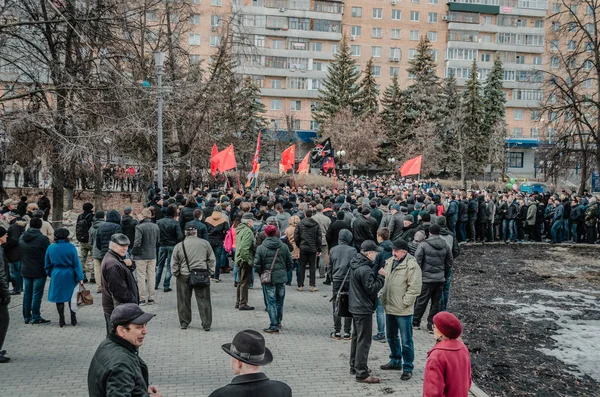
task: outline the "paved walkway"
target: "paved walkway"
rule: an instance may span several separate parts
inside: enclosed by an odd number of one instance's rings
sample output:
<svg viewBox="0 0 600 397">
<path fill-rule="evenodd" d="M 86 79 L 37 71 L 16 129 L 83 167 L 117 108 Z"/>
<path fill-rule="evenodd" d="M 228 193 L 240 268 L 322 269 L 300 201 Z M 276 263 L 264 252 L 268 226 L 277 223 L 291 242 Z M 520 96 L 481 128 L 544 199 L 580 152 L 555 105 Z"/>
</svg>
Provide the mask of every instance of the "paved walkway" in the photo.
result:
<svg viewBox="0 0 600 397">
<path fill-rule="evenodd" d="M 332 327 L 330 296 L 332 292 L 328 286 L 320 285 L 320 291 L 298 293 L 294 287 L 288 287 L 284 309 L 283 330 L 279 335 L 266 335 L 266 344 L 273 352 L 274 362 L 264 368 L 269 377 L 289 383 L 295 396 L 319 397 L 380 396 L 391 394 L 407 397 L 419 397 L 422 393 L 423 373 L 427 350 L 433 345 L 432 336 L 424 331 L 415 331 L 415 368 L 413 378 L 408 382 L 401 381 L 399 372 L 380 371 L 378 366 L 387 362 L 389 353 L 387 344 L 373 342 L 368 364 L 383 381 L 380 385 L 365 385 L 357 383 L 349 373 L 348 360 L 351 342 L 333 340 L 329 338 Z M 157 315 L 149 324 L 149 333 L 139 353 L 149 366 L 151 383 L 157 385 L 164 396 L 206 396 L 215 389 L 228 383 L 232 377 L 229 365 L 229 357 L 221 349 L 221 344 L 229 342 L 238 331 L 248 328 L 261 330 L 269 325 L 268 316 L 264 309 L 261 289 L 250 290 L 250 301 L 258 310 L 244 313 L 234 309 L 235 293 L 232 274 L 224 274 L 221 283 L 212 283 L 213 326 L 210 332 L 202 331 L 197 311 L 193 312 L 193 320 L 188 330 L 180 330 L 177 316 L 175 291 L 165 293 L 158 289 L 155 305 L 143 308 Z M 105 336 L 105 326 L 100 303 L 100 295 L 94 293 L 95 304 L 78 310 L 79 324 L 75 327 L 68 325 L 61 329 L 58 325 L 58 317 L 54 304 L 47 302 L 45 293 L 42 309 L 42 316 L 53 321 L 47 325 L 25 325 L 22 320 L 20 296 L 15 296 L 10 306 L 11 322 L 5 346 L 13 362 L 0 366 L 0 396 L 20 397 L 55 396 L 87 396 L 87 373 L 90 361 L 98 345 Z"/>
</svg>

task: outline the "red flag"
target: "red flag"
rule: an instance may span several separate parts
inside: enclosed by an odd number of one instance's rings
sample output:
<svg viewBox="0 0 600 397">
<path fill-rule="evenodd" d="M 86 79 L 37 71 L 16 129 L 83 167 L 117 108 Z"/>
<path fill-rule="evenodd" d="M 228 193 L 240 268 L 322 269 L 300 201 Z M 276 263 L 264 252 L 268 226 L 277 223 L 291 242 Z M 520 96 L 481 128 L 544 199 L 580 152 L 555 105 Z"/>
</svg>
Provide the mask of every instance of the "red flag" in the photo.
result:
<svg viewBox="0 0 600 397">
<path fill-rule="evenodd" d="M 234 146 L 230 145 L 227 149 L 219 153 L 218 158 L 219 156 L 219 166 L 218 168 L 220 172 L 224 172 L 231 169 L 237 168 L 237 165 L 235 157 Z"/>
<path fill-rule="evenodd" d="M 420 174 L 421 171 L 422 155 L 408 160 L 403 163 L 399 170 L 401 174 L 401 176 L 416 175 Z"/>
<path fill-rule="evenodd" d="M 259 132 L 257 140 L 257 144 L 254 156 L 252 163 L 252 175 L 255 176 L 258 172 L 260 149 L 261 133 Z"/>
<path fill-rule="evenodd" d="M 211 173 L 213 177 L 215 176 L 218 168 L 218 161 L 217 157 L 218 153 L 217 145 L 213 144 L 211 155 L 210 163 L 211 169 Z"/>
<path fill-rule="evenodd" d="M 282 152 L 282 159 L 281 163 L 283 166 L 285 171 L 292 169 L 295 163 L 295 155 L 296 147 L 294 143 L 293 145 L 288 148 Z"/>
<path fill-rule="evenodd" d="M 329 169 L 335 169 L 334 157 L 328 157 L 323 160 L 322 167 L 324 172 L 327 173 Z"/>
<path fill-rule="evenodd" d="M 299 165 L 297 172 L 299 174 L 307 174 L 309 171 L 309 164 L 310 152 L 308 152 L 302 161 Z"/>
</svg>

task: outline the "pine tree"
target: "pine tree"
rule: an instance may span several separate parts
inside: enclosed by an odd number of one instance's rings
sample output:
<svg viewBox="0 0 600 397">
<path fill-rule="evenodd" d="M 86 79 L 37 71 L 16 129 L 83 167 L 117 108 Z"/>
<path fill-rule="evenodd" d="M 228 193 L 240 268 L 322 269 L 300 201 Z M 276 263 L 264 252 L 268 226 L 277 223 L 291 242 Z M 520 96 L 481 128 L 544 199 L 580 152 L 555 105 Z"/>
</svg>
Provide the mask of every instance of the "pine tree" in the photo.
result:
<svg viewBox="0 0 600 397">
<path fill-rule="evenodd" d="M 358 114 L 362 117 L 366 117 L 378 114 L 379 112 L 379 90 L 377 87 L 377 83 L 373 74 L 373 57 L 368 62 L 363 72 L 364 76 L 359 85 L 358 108 Z"/>
<path fill-rule="evenodd" d="M 467 81 L 462 97 L 461 116 L 461 129 L 459 146 L 462 146 L 461 150 L 462 152 L 461 181 L 465 187 L 467 173 L 471 174 L 478 175 L 482 172 L 487 158 L 487 144 L 483 131 L 484 106 L 481 91 L 481 84 L 478 79 L 477 61 L 473 60 L 470 77 Z"/>
<path fill-rule="evenodd" d="M 252 81 L 249 76 L 245 78 L 244 84 L 239 93 L 242 100 L 241 114 L 243 121 L 241 132 L 244 137 L 250 140 L 256 138 L 258 134 L 258 132 L 265 128 L 267 121 L 264 115 L 266 110 L 265 106 L 260 99 L 260 89 Z"/>
<path fill-rule="evenodd" d="M 445 79 L 443 84 L 444 122 L 441 130 L 440 141 L 443 148 L 441 158 L 442 164 L 441 169 L 447 174 L 455 174 L 459 173 L 460 168 L 458 164 L 459 154 L 458 156 L 457 134 L 460 128 L 458 115 L 461 104 L 461 97 L 456 85 L 456 79 L 454 74 L 451 70 L 449 76 Z"/>
<path fill-rule="evenodd" d="M 381 99 L 382 107 L 381 115 L 384 133 L 382 141 L 380 154 L 383 161 L 390 157 L 398 148 L 402 140 L 402 136 L 405 128 L 404 124 L 405 120 L 405 102 L 404 93 L 399 84 L 397 74 L 394 74 L 391 85 L 386 88 Z"/>
<path fill-rule="evenodd" d="M 504 158 L 504 141 L 506 136 L 505 99 L 503 88 L 503 74 L 502 63 L 500 59 L 496 58 L 491 72 L 488 76 L 484 90 L 484 119 L 482 129 L 484 135 L 489 143 L 488 157 L 487 162 L 490 164 L 491 174 L 495 166 L 501 165 Z"/>
<path fill-rule="evenodd" d="M 356 69 L 356 61 L 352 58 L 346 36 L 343 36 L 340 46 L 339 52 L 334 56 L 334 61 L 329 64 L 327 77 L 323 83 L 323 87 L 319 91 L 319 106 L 313 113 L 313 117 L 319 124 L 323 125 L 325 121 L 331 118 L 342 109 L 347 107 L 351 108 L 354 113 L 358 108 L 359 87 L 357 83 L 361 73 Z"/>
</svg>

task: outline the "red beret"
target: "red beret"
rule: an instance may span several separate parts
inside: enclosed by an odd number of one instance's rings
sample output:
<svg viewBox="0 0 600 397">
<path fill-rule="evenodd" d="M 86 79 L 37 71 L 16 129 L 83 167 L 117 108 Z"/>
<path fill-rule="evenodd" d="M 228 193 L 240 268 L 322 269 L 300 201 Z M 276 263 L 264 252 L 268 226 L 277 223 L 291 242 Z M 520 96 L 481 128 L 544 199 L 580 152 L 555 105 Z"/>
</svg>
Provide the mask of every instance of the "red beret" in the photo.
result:
<svg viewBox="0 0 600 397">
<path fill-rule="evenodd" d="M 275 236 L 277 231 L 277 227 L 273 225 L 267 225 L 264 230 L 266 236 L 269 237 Z"/>
<path fill-rule="evenodd" d="M 460 322 L 457 317 L 453 314 L 448 312 L 440 312 L 433 317 L 433 322 L 438 330 L 445 336 L 450 339 L 456 339 L 461 335 L 462 331 L 462 326 Z"/>
</svg>

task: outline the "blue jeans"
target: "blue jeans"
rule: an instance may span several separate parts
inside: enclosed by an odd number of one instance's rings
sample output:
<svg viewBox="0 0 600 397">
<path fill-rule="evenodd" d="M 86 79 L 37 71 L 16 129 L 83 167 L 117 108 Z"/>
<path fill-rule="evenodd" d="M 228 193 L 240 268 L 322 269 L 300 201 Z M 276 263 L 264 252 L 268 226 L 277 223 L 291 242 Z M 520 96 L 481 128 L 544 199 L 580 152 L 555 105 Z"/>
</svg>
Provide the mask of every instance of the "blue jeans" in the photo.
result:
<svg viewBox="0 0 600 397">
<path fill-rule="evenodd" d="M 26 322 L 39 320 L 41 319 L 41 315 L 40 311 L 41 303 L 43 297 L 46 278 L 34 278 L 24 277 L 23 280 L 24 287 L 23 304 L 23 317 Z"/>
<path fill-rule="evenodd" d="M 563 223 L 562 219 L 554 222 L 551 228 L 552 243 L 553 242 L 561 243 L 562 241 Z"/>
<path fill-rule="evenodd" d="M 460 241 L 466 241 L 467 238 L 466 225 L 468 223 L 464 222 L 460 222 L 458 225 L 459 227 Z"/>
<path fill-rule="evenodd" d="M 457 219 L 453 217 L 452 217 L 448 219 L 448 227 L 450 231 L 456 235 L 456 227 Z"/>
<path fill-rule="evenodd" d="M 157 265 L 155 284 L 155 288 L 158 288 L 159 286 L 162 274 L 164 268 L 166 268 L 165 278 L 163 286 L 165 289 L 170 287 L 170 283 L 172 275 L 171 270 L 171 258 L 173 251 L 174 247 L 170 246 L 164 247 L 159 247 L 159 253 Z"/>
<path fill-rule="evenodd" d="M 272 285 L 263 285 L 264 296 L 266 300 L 267 304 L 267 311 L 269 315 L 270 321 L 270 328 L 276 329 L 275 328 L 279 329 L 282 321 L 284 300 L 285 298 L 285 284 L 276 284 Z"/>
<path fill-rule="evenodd" d="M 508 240 L 515 241 L 517 240 L 517 230 L 516 223 L 514 219 L 504 219 L 503 222 L 503 230 L 502 237 L 504 241 Z"/>
<path fill-rule="evenodd" d="M 23 290 L 23 279 L 21 275 L 21 265 L 20 261 L 15 261 L 17 262 L 9 262 L 10 275 L 12 280 L 13 288 L 14 292 L 22 292 Z"/>
<path fill-rule="evenodd" d="M 296 274 L 296 278 L 298 281 L 299 277 L 299 273 L 298 260 L 294 259 L 293 260 L 293 265 L 292 269 L 289 270 L 287 274 L 287 285 L 291 285 L 292 279 L 293 281 L 293 275 L 295 269 Z"/>
<path fill-rule="evenodd" d="M 571 233 L 573 237 L 573 241 L 577 243 L 580 242 L 580 239 L 578 235 L 578 225 L 575 223 L 573 223 L 569 226 L 571 226 Z"/>
<path fill-rule="evenodd" d="M 386 335 L 390 350 L 390 364 L 398 367 L 402 366 L 404 372 L 412 372 L 414 367 L 413 363 L 414 359 L 413 329 L 412 326 L 413 316 L 398 316 L 386 314 Z M 399 343 L 401 337 L 402 344 Z M 398 335 L 398 330 L 400 334 L 400 337 Z"/>
<path fill-rule="evenodd" d="M 224 249 L 222 245 L 220 246 L 212 246 L 216 261 L 215 268 L 215 272 L 213 276 L 217 281 L 220 277 L 220 268 L 223 267 L 222 255 L 224 251 Z"/>
<path fill-rule="evenodd" d="M 564 219 L 563 222 L 563 241 L 568 241 L 570 238 L 570 230 L 569 221 L 568 219 Z"/>
<path fill-rule="evenodd" d="M 450 268 L 448 274 L 447 274 L 445 283 L 443 287 L 442 294 L 440 300 L 440 311 L 446 311 L 449 298 L 449 293 L 451 280 L 453 273 L 453 268 Z"/>
<path fill-rule="evenodd" d="M 377 300 L 376 314 L 377 324 L 377 336 L 385 336 L 385 313 L 383 307 L 379 298 Z"/>
</svg>

